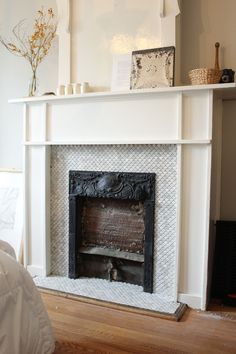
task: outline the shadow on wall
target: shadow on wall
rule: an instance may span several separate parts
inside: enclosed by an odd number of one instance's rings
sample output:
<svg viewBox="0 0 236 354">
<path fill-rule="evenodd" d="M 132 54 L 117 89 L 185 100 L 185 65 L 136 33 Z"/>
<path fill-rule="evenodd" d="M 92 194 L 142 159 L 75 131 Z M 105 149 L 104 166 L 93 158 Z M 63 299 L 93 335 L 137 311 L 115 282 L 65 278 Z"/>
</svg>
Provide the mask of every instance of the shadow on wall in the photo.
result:
<svg viewBox="0 0 236 354">
<path fill-rule="evenodd" d="M 200 47 L 203 43 L 200 43 L 202 33 L 204 32 L 203 24 L 201 15 L 202 7 L 202 2 L 194 0 L 182 0 L 181 11 L 182 15 L 181 32 L 181 79 L 184 84 L 189 84 L 190 82 L 188 75 L 189 71 L 195 68 L 199 68 L 201 64 L 200 59 Z M 202 64 L 204 67 L 206 64 Z"/>
</svg>

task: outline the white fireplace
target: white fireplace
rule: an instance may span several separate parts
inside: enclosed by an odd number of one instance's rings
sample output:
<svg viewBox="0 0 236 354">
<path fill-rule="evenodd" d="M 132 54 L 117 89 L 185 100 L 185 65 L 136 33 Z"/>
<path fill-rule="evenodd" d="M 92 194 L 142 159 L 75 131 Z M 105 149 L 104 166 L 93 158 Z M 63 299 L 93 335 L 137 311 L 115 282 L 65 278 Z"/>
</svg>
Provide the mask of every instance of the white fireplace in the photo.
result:
<svg viewBox="0 0 236 354">
<path fill-rule="evenodd" d="M 157 210 L 155 233 L 156 252 L 154 256 L 155 282 L 154 292 L 159 292 L 163 283 L 170 284 L 165 297 L 186 303 L 192 307 L 206 309 L 207 293 L 209 250 L 209 221 L 217 219 L 219 204 L 220 160 L 220 146 L 221 104 L 223 99 L 235 94 L 235 84 L 220 84 L 216 85 L 176 87 L 150 90 L 142 90 L 123 92 L 92 93 L 62 97 L 50 96 L 12 100 L 11 103 L 22 103 L 24 108 L 24 155 L 25 201 L 24 258 L 25 265 L 32 275 L 46 276 L 55 270 L 55 259 L 65 246 L 67 236 L 67 207 L 65 194 L 56 207 L 49 204 L 60 199 L 49 190 L 54 187 L 51 181 L 51 173 L 57 173 L 57 159 L 61 158 L 68 168 L 77 164 L 72 160 L 79 156 L 79 168 L 88 169 L 96 163 L 98 170 L 116 170 L 118 164 L 129 172 L 140 172 L 163 172 L 163 159 L 169 159 L 170 169 L 166 175 L 160 173 L 161 178 L 160 195 L 156 198 Z M 171 219 L 171 225 L 168 231 L 168 223 L 161 224 L 164 230 L 160 231 L 159 217 L 161 208 L 165 211 L 164 220 Z M 168 205 L 170 199 L 165 199 L 167 188 L 175 202 Z M 65 220 L 51 214 L 63 211 Z M 56 228 L 51 223 L 60 220 L 62 227 Z M 67 273 L 64 265 L 58 272 Z M 60 229 L 65 233 L 60 239 Z M 160 162 L 153 166 L 155 158 Z M 168 178 L 172 178 L 171 187 Z M 167 149 L 170 155 L 166 154 Z"/>
</svg>

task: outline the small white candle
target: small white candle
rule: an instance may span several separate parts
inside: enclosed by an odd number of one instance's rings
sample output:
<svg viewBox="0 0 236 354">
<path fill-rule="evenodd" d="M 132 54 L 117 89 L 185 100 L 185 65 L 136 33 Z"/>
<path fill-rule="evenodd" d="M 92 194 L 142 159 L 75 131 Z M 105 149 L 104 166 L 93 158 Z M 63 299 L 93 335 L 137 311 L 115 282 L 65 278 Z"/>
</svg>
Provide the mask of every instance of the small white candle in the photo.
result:
<svg viewBox="0 0 236 354">
<path fill-rule="evenodd" d="M 73 88 L 73 94 L 80 94 L 81 92 L 81 84 L 79 83 L 74 83 L 72 84 Z"/>
<path fill-rule="evenodd" d="M 71 83 L 68 83 L 66 86 L 65 90 L 65 94 L 68 95 L 74 94 L 73 93 L 73 87 Z"/>
<path fill-rule="evenodd" d="M 57 89 L 57 95 L 65 95 L 65 85 L 59 85 Z"/>
<path fill-rule="evenodd" d="M 89 92 L 89 83 L 87 82 L 83 82 L 81 85 L 81 93 L 84 93 Z"/>
</svg>

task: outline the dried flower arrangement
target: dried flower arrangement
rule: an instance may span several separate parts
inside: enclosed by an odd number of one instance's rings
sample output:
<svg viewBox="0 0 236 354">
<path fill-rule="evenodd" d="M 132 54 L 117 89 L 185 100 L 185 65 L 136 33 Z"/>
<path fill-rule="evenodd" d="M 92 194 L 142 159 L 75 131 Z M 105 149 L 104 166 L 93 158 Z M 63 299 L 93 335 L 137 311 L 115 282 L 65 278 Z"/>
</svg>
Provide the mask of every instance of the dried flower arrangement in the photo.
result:
<svg viewBox="0 0 236 354">
<path fill-rule="evenodd" d="M 47 54 L 51 47 L 52 42 L 56 35 L 57 24 L 55 18 L 52 8 L 50 8 L 46 11 L 43 7 L 42 9 L 37 11 L 37 15 L 34 21 L 34 31 L 31 35 L 27 35 L 25 31 L 24 26 L 25 20 L 21 21 L 14 27 L 12 31 L 14 38 L 12 41 L 6 41 L 0 34 L 0 41 L 10 53 L 21 57 L 26 59 L 29 63 L 31 67 L 32 71 L 32 78 L 29 87 L 29 96 L 34 96 L 36 92 L 37 84 L 37 78 L 36 73 L 39 65 Z"/>
</svg>

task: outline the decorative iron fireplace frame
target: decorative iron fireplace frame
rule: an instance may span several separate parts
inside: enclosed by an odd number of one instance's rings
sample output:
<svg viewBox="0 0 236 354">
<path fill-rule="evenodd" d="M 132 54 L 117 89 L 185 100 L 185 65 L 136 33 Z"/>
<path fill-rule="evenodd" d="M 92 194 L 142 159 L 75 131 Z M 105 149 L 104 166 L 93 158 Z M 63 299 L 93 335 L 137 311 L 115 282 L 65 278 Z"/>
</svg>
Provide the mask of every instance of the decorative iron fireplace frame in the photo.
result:
<svg viewBox="0 0 236 354">
<path fill-rule="evenodd" d="M 155 196 L 155 173 L 133 173 L 111 172 L 72 171 L 69 171 L 69 277 L 74 279 L 79 277 L 78 260 L 81 228 L 81 218 L 77 217 L 81 214 L 85 198 L 107 198 L 127 200 L 142 201 L 144 206 L 145 214 L 144 222 L 145 226 L 144 249 L 144 272 L 143 287 L 145 292 L 153 293 L 153 253 L 154 231 L 154 218 Z"/>
</svg>

